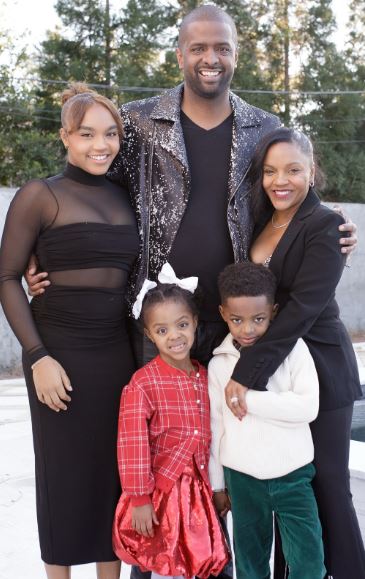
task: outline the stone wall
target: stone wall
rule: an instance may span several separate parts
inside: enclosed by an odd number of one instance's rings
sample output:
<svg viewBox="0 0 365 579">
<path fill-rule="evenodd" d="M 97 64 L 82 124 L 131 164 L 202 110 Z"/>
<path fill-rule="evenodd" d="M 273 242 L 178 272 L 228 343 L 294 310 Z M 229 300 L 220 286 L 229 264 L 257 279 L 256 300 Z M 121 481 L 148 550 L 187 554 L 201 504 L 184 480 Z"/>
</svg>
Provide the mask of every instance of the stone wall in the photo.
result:
<svg viewBox="0 0 365 579">
<path fill-rule="evenodd" d="M 358 246 L 350 262 L 350 267 L 345 269 L 341 280 L 337 289 L 337 299 L 341 309 L 341 317 L 349 332 L 354 336 L 362 337 L 362 341 L 365 341 L 365 204 L 343 204 L 343 207 L 346 212 L 357 225 Z M 334 204 L 326 204 L 330 206 Z"/>
<path fill-rule="evenodd" d="M 0 378 L 20 375 L 21 371 L 21 349 L 17 341 L 8 324 L 0 305 Z M 16 189 L 0 188 L 0 235 L 2 232 L 6 213 L 10 202 L 15 192 Z"/>
</svg>

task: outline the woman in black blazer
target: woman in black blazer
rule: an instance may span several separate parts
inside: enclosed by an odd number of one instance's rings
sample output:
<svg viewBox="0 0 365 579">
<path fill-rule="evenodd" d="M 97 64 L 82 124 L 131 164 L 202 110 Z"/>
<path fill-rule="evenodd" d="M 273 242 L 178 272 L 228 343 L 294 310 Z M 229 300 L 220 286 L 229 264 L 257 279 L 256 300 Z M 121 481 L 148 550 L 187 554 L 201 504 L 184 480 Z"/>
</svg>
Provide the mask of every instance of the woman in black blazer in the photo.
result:
<svg viewBox="0 0 365 579">
<path fill-rule="evenodd" d="M 342 217 L 321 204 L 313 187 L 315 172 L 312 146 L 308 138 L 298 131 L 280 127 L 263 138 L 255 154 L 250 171 L 251 176 L 253 209 L 256 225 L 251 254 L 252 261 L 267 264 L 277 277 L 279 312 L 273 324 L 263 338 L 252 347 L 243 349 L 231 380 L 226 390 L 227 403 L 236 416 L 243 417 L 245 410 L 244 397 L 247 387 L 264 391 L 268 379 L 285 359 L 300 336 L 305 340 L 315 362 L 320 384 L 320 409 L 318 417 L 311 426 L 315 450 L 316 477 L 313 482 L 322 523 L 327 575 L 336 579 L 365 579 L 365 553 L 350 490 L 348 467 L 351 423 L 354 401 L 362 396 L 355 356 L 347 331 L 339 318 L 339 309 L 335 299 L 335 291 L 345 265 L 345 255 L 338 251 L 336 240 L 340 235 L 338 227 L 343 221 Z M 275 577 L 284 576 L 277 571 Z"/>
</svg>

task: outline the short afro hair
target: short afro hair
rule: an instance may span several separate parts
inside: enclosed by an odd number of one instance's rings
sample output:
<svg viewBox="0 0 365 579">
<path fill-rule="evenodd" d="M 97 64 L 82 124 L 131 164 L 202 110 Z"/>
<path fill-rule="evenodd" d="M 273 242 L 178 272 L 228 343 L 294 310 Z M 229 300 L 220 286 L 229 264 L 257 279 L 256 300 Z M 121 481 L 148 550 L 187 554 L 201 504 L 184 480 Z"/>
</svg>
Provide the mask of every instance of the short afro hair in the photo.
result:
<svg viewBox="0 0 365 579">
<path fill-rule="evenodd" d="M 229 264 L 219 275 L 218 280 L 218 286 L 222 305 L 226 302 L 229 297 L 254 297 L 263 295 L 267 297 L 268 302 L 274 304 L 277 285 L 277 281 L 275 276 L 270 269 L 260 264 L 256 264 L 249 261 Z"/>
</svg>

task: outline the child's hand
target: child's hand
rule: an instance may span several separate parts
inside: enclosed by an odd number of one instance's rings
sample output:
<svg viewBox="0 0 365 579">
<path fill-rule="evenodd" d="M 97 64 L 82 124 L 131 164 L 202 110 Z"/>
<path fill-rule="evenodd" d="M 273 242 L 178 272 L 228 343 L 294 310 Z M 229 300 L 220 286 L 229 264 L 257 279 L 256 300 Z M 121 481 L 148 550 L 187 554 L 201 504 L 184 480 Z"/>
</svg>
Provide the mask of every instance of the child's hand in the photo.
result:
<svg viewBox="0 0 365 579">
<path fill-rule="evenodd" d="M 224 517 L 228 512 L 231 508 L 231 504 L 230 499 L 226 491 L 219 491 L 213 493 L 213 502 L 216 509 L 220 517 Z"/>
<path fill-rule="evenodd" d="M 146 537 L 153 537 L 154 533 L 153 524 L 159 525 L 159 521 L 151 503 L 140 506 L 133 507 L 132 512 L 132 528 L 138 533 Z"/>
</svg>

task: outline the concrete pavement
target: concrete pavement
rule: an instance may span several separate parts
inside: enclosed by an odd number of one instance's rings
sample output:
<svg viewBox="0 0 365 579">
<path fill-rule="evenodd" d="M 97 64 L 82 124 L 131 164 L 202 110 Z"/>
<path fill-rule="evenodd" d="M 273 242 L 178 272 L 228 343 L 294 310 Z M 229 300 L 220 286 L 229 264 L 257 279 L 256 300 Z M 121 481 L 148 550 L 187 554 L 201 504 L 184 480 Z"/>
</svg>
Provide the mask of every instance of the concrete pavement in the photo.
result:
<svg viewBox="0 0 365 579">
<path fill-rule="evenodd" d="M 33 452 L 30 416 L 25 385 L 23 380 L 2 380 L 0 384 L 0 536 L 0 579 L 45 579 L 44 566 L 40 560 L 35 505 L 34 456 Z M 72 579 L 93 579 L 95 575 L 95 565 L 82 565 L 73 568 Z M 122 571 L 122 579 L 129 579 L 129 567 L 125 565 Z"/>
<path fill-rule="evenodd" d="M 0 551 L 0 579 L 45 579 L 43 564 L 40 560 L 36 520 L 35 501 L 34 460 L 30 416 L 25 385 L 22 379 L 0 381 Z M 365 539 L 365 443 L 352 441 L 350 466 L 352 475 L 352 487 L 355 504 Z M 93 579 L 95 575 L 94 565 L 73 567 L 72 579 Z M 122 568 L 122 579 L 129 579 L 129 567 L 125 564 Z"/>
</svg>

